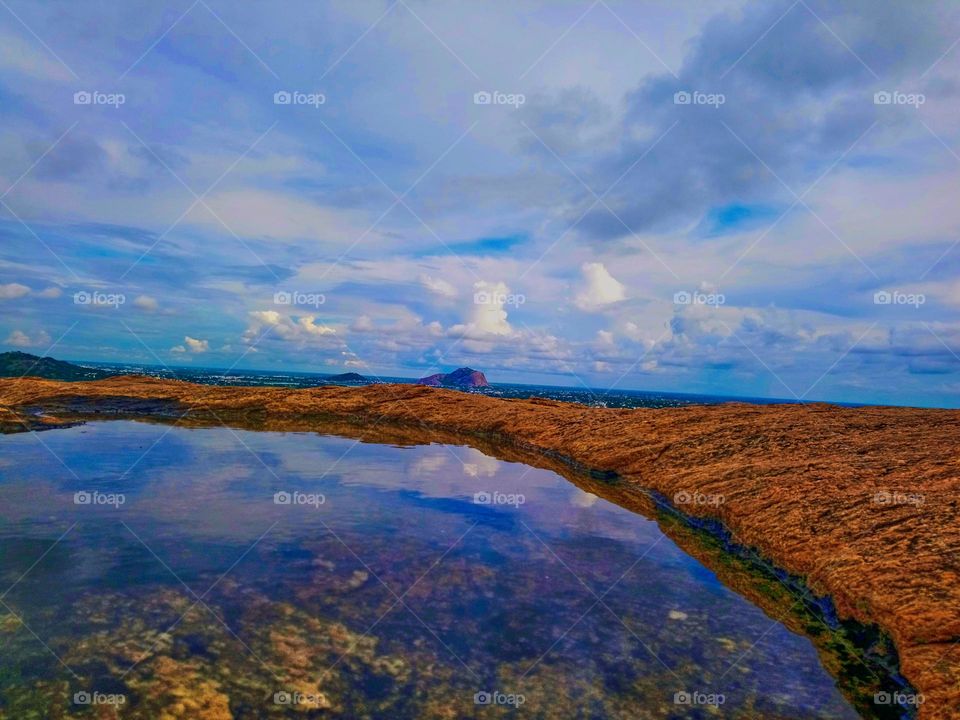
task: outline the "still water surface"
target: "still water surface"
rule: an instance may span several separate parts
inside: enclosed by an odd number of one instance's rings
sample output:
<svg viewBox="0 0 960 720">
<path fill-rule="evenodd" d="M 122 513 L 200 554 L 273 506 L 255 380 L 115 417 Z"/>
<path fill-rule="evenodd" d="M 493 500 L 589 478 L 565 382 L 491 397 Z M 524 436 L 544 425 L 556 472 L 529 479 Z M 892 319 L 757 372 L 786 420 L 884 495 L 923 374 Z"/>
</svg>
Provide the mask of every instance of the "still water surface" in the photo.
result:
<svg viewBox="0 0 960 720">
<path fill-rule="evenodd" d="M 547 718 L 856 718 L 807 639 L 791 632 L 719 582 L 713 573 L 663 536 L 656 523 L 590 494 L 551 472 L 494 459 L 470 448 L 446 445 L 395 447 L 315 434 L 184 428 L 133 422 L 103 422 L 48 433 L 0 436 L 0 594 L 0 683 L 0 718 L 93 717 L 218 719 L 276 717 L 413 718 L 514 717 Z"/>
</svg>

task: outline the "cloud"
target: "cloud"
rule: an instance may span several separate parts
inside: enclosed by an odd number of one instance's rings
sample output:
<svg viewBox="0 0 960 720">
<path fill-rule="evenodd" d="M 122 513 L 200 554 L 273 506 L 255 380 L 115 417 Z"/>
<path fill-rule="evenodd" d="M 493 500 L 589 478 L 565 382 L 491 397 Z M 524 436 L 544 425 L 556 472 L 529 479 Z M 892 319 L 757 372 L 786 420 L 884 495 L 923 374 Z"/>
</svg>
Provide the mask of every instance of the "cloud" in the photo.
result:
<svg viewBox="0 0 960 720">
<path fill-rule="evenodd" d="M 371 318 L 367 315 L 360 315 L 350 327 L 351 331 L 363 333 L 374 331 L 374 325 Z"/>
<path fill-rule="evenodd" d="M 481 344 L 470 344 L 469 340 L 479 340 L 486 343 L 497 336 L 511 336 L 514 331 L 507 319 L 509 315 L 504 308 L 508 298 L 511 294 L 508 286 L 502 282 L 477 281 L 473 286 L 474 292 L 466 323 L 454 325 L 449 330 L 449 335 L 468 338 L 467 347 L 484 348 L 488 346 Z"/>
<path fill-rule="evenodd" d="M 322 324 L 317 324 L 315 316 L 306 316 L 297 319 L 297 326 L 309 335 L 321 337 L 327 335 L 332 335 L 336 333 L 335 329 Z"/>
<path fill-rule="evenodd" d="M 205 340 L 196 339 L 189 336 L 185 336 L 184 341 L 189 351 L 193 353 L 201 353 L 209 351 L 209 342 Z"/>
<path fill-rule="evenodd" d="M 30 336 L 18 329 L 11 332 L 4 342 L 9 345 L 23 348 L 45 346 L 49 346 L 50 342 L 50 337 L 45 331 L 41 330 L 34 333 Z"/>
<path fill-rule="evenodd" d="M 630 237 L 633 233 L 679 229 L 702 218 L 712 210 L 750 199 L 755 203 L 789 205 L 794 198 L 782 183 L 800 193 L 855 143 L 875 120 L 897 132 L 898 116 L 873 103 L 873 92 L 909 83 L 912 92 L 934 79 L 915 80 L 938 56 L 930 48 L 947 48 L 956 36 L 956 12 L 947 2 L 913 3 L 899 18 L 890 3 L 812 1 L 796 4 L 781 2 L 748 2 L 741 12 L 719 15 L 704 25 L 676 77 L 666 74 L 646 76 L 627 97 L 623 125 L 609 153 L 574 170 L 587 176 L 595 189 L 612 188 L 603 205 L 589 210 L 581 225 L 588 237 L 605 240 Z M 723 105 L 676 104 L 676 92 L 723 95 Z M 825 31 L 821 18 L 835 33 Z M 868 149 L 875 136 L 865 139 Z"/>
<path fill-rule="evenodd" d="M 16 299 L 24 296 L 30 293 L 30 288 L 21 284 L 14 283 L 4 285 L 0 285 L 0 299 Z"/>
<path fill-rule="evenodd" d="M 250 322 L 243 335 L 243 341 L 248 344 L 252 344 L 262 337 L 273 338 L 305 344 L 321 339 L 329 339 L 336 335 L 336 329 L 322 323 L 318 323 L 314 315 L 297 316 L 285 315 L 273 310 L 249 311 Z"/>
<path fill-rule="evenodd" d="M 468 476 L 473 477 L 493 477 L 498 473 L 500 465 L 499 461 L 483 453 L 472 448 L 467 448 L 462 452 L 468 458 L 462 461 L 463 472 Z"/>
<path fill-rule="evenodd" d="M 159 306 L 158 302 L 155 298 L 145 295 L 139 295 L 133 300 L 133 305 L 141 309 L 149 312 L 153 312 L 157 310 Z"/>
<path fill-rule="evenodd" d="M 205 202 L 213 209 L 216 217 L 203 207 L 195 210 L 190 217 L 219 231 L 223 229 L 219 217 L 235 232 L 242 236 L 267 238 L 280 241 L 309 239 L 313 242 L 348 247 L 360 237 L 375 243 L 380 234 L 364 225 L 364 219 L 355 211 L 323 206 L 290 194 L 262 190 L 245 189 L 216 193 Z"/>
<path fill-rule="evenodd" d="M 73 78 L 72 73 L 48 53 L 39 48 L 37 44 L 21 38 L 14 34 L 4 33 L 0 38 L 0 68 L 16 71 L 39 81 L 70 82 Z"/>
<path fill-rule="evenodd" d="M 626 299 L 626 291 L 624 286 L 611 275 L 603 264 L 599 262 L 591 262 L 582 264 L 581 269 L 584 280 L 584 286 L 575 299 L 576 306 L 585 311 L 596 311 L 608 305 L 622 301 Z"/>
<path fill-rule="evenodd" d="M 209 341 L 194 338 L 189 336 L 184 336 L 184 345 L 178 345 L 171 348 L 171 352 L 178 353 L 184 353 L 199 354 L 209 351 Z"/>
<path fill-rule="evenodd" d="M 458 294 L 456 289 L 452 284 L 445 280 L 440 278 L 434 278 L 430 275 L 422 274 L 419 279 L 420 284 L 434 294 L 447 298 L 455 298 Z"/>
<path fill-rule="evenodd" d="M 0 300 L 18 299 L 30 295 L 43 299 L 55 299 L 60 297 L 62 293 L 61 288 L 54 286 L 50 286 L 39 292 L 33 290 L 27 286 L 17 283 L 11 283 L 0 285 Z"/>
</svg>

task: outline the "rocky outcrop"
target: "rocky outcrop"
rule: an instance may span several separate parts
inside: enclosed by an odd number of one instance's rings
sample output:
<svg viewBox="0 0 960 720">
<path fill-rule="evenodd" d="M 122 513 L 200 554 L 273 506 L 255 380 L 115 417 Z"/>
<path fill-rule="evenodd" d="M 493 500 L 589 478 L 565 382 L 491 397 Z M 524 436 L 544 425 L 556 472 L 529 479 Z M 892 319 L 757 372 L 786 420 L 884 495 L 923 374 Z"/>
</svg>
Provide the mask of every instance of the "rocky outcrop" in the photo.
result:
<svg viewBox="0 0 960 720">
<path fill-rule="evenodd" d="M 417 384 L 438 387 L 456 387 L 461 388 L 484 387 L 489 387 L 490 385 L 483 373 L 468 367 L 464 367 L 447 374 L 440 373 L 431 375 L 417 380 Z"/>
</svg>

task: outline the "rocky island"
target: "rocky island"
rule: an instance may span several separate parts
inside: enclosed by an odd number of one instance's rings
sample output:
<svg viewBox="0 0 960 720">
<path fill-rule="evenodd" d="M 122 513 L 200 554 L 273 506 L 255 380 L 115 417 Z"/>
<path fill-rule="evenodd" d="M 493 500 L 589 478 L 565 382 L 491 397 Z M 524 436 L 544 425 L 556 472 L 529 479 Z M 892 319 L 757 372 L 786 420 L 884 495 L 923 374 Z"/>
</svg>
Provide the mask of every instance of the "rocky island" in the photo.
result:
<svg viewBox="0 0 960 720">
<path fill-rule="evenodd" d="M 41 417 L 52 426 L 85 418 L 138 417 L 270 429 L 296 427 L 304 431 L 337 421 L 345 428 L 379 426 L 410 429 L 419 442 L 459 442 L 551 469 L 565 467 L 592 473 L 624 507 L 649 507 L 667 534 L 678 516 L 712 529 L 727 547 L 739 547 L 779 568 L 766 584 L 789 602 L 829 608 L 799 628 L 819 645 L 841 646 L 829 639 L 841 622 L 854 622 L 888 637 L 889 677 L 902 677 L 924 698 L 917 715 L 925 720 L 960 717 L 960 505 L 960 465 L 955 450 L 960 444 L 960 411 L 888 407 L 842 407 L 824 404 L 751 405 L 743 403 L 658 409 L 597 408 L 537 398 L 508 400 L 411 385 L 293 389 L 286 388 L 209 386 L 127 375 L 93 382 L 68 383 L 37 379 L 0 380 L 0 405 L 9 431 L 25 418 Z M 868 653 L 851 658 L 857 683 L 870 687 L 878 673 Z"/>
</svg>

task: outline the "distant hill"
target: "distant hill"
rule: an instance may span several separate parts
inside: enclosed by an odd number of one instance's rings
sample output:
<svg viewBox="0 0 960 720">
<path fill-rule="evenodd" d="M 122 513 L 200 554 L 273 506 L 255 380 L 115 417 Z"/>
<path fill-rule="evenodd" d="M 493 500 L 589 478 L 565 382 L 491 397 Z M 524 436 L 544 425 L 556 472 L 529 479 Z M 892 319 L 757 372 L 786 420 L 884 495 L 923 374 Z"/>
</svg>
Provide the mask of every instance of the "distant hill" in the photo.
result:
<svg viewBox="0 0 960 720">
<path fill-rule="evenodd" d="M 468 367 L 462 367 L 450 373 L 440 373 L 421 378 L 417 382 L 417 384 L 439 387 L 489 387 L 490 385 L 482 372 Z"/>
<path fill-rule="evenodd" d="M 329 376 L 325 379 L 338 382 L 368 382 L 367 378 L 357 373 L 351 372 Z"/>
<path fill-rule="evenodd" d="M 39 357 L 31 354 L 18 351 L 0 353 L 0 377 L 16 377 L 27 376 L 66 381 L 94 380 L 111 376 L 113 373 L 101 370 L 83 367 L 49 357 Z"/>
</svg>

